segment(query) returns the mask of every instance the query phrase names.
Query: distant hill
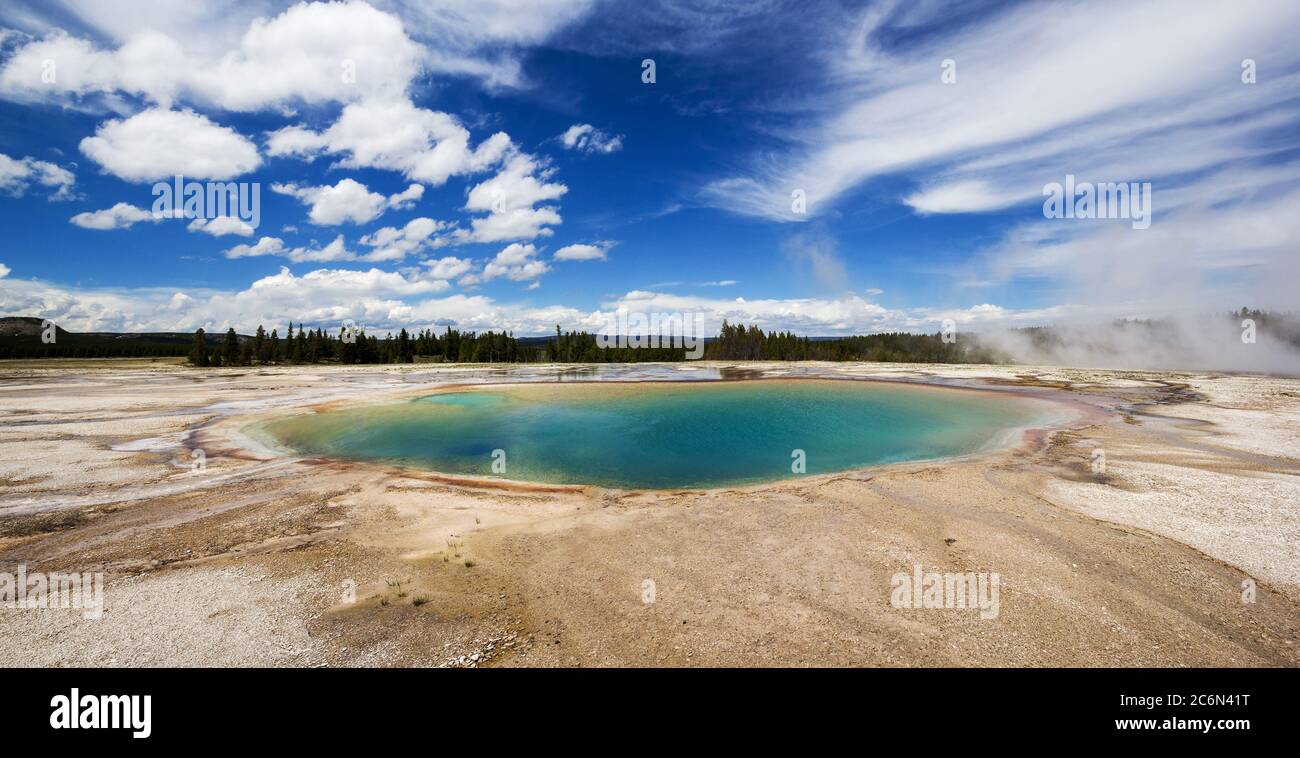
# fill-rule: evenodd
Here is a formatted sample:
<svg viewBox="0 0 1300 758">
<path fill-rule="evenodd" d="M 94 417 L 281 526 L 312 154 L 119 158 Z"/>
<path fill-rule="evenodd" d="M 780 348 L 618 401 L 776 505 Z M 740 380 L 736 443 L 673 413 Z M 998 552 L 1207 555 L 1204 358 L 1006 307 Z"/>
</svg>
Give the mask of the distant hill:
<svg viewBox="0 0 1300 758">
<path fill-rule="evenodd" d="M 186 356 L 193 341 L 193 334 L 188 332 L 122 333 L 102 332 L 73 333 L 55 326 L 55 340 L 48 344 L 41 341 L 43 319 L 31 317 L 0 317 L 0 359 L 11 358 L 154 357 L 179 357 Z M 224 335 L 207 335 L 206 341 L 211 345 L 219 345 Z M 241 335 L 241 341 L 249 338 Z"/>
<path fill-rule="evenodd" d="M 0 317 L 0 337 L 39 337 L 42 331 L 42 319 L 30 317 Z M 56 333 L 60 336 L 68 333 L 56 325 Z"/>
</svg>

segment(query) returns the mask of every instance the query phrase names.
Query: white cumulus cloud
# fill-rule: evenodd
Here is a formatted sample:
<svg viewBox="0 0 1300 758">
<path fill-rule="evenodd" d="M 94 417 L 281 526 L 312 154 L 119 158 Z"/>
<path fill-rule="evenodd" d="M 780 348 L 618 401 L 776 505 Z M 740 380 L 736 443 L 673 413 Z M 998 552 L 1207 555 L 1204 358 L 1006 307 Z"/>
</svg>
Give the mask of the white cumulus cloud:
<svg viewBox="0 0 1300 758">
<path fill-rule="evenodd" d="M 344 223 L 365 224 L 380 216 L 389 206 L 389 199 L 383 195 L 369 190 L 365 185 L 350 178 L 344 178 L 334 185 L 314 186 L 300 186 L 293 184 L 272 184 L 272 191 L 294 197 L 310 207 L 308 215 L 312 223 L 321 226 L 336 226 Z"/>
<path fill-rule="evenodd" d="M 622 135 L 611 135 L 589 124 L 575 124 L 567 129 L 559 138 L 566 149 L 589 153 L 607 154 L 616 152 L 622 148 Z"/>
<path fill-rule="evenodd" d="M 245 257 L 252 257 L 270 255 L 277 255 L 285 250 L 282 239 L 275 237 L 262 237 L 255 243 L 251 245 L 247 244 L 238 245 L 225 251 L 225 257 L 233 259 Z"/>
<path fill-rule="evenodd" d="M 232 129 L 215 124 L 206 117 L 189 110 L 171 110 L 152 108 L 125 119 L 109 120 L 98 127 L 95 136 L 84 138 L 79 145 L 82 153 L 100 165 L 107 172 L 127 181 L 148 181 L 166 179 L 181 175 L 189 179 L 228 179 L 253 170 L 262 163 L 254 144 Z"/>
<path fill-rule="evenodd" d="M 502 168 L 495 176 L 476 185 L 469 191 L 464 208 L 469 211 L 485 211 L 488 215 L 472 218 L 470 230 L 457 230 L 456 237 L 461 242 L 494 242 L 516 240 L 529 240 L 554 234 L 549 227 L 560 224 L 562 219 L 554 205 L 534 206 L 555 201 L 569 191 L 566 185 L 552 180 L 554 169 L 543 164 L 531 155 L 515 152 L 507 159 Z"/>
<path fill-rule="evenodd" d="M 403 228 L 385 227 L 361 238 L 360 243 L 373 249 L 361 258 L 367 261 L 399 261 L 425 247 L 435 232 L 446 227 L 446 223 L 425 217 L 420 217 L 410 221 Z"/>
<path fill-rule="evenodd" d="M 417 107 L 405 97 L 388 100 L 371 100 L 347 105 L 333 124 L 319 132 L 300 126 L 285 127 L 268 135 L 267 150 L 271 156 L 295 156 L 308 159 L 321 155 L 340 156 L 337 165 L 347 168 L 380 168 L 399 172 L 409 179 L 438 186 L 454 176 L 487 171 L 504 157 L 512 144 L 507 134 L 498 132 L 471 148 L 470 133 L 454 115 Z"/>
<path fill-rule="evenodd" d="M 533 244 L 512 243 L 498 252 L 494 258 L 486 264 L 481 277 L 484 282 L 495 278 L 502 277 L 515 281 L 525 281 L 539 277 L 550 270 L 549 265 L 536 257 L 538 251 Z"/>
<path fill-rule="evenodd" d="M 254 245 L 243 244 L 232 247 L 224 252 L 225 257 L 232 259 L 263 256 L 277 256 L 287 258 L 293 263 L 316 262 L 333 262 L 354 260 L 358 257 L 347 248 L 343 235 L 339 235 L 324 247 L 315 245 L 287 248 L 279 237 L 261 237 Z"/>
<path fill-rule="evenodd" d="M 233 111 L 252 111 L 298 103 L 317 104 L 402 95 L 424 65 L 428 52 L 405 33 L 401 20 L 364 2 L 299 2 L 273 17 L 248 17 L 244 9 L 222 3 L 219 13 L 206 14 L 199 3 L 176 4 L 173 8 L 158 8 L 133 21 L 135 28 L 114 28 L 121 46 L 106 49 L 57 29 L 18 48 L 0 68 L 0 93 L 12 99 L 50 101 L 79 105 L 94 97 L 107 99 L 124 95 L 140 97 L 167 108 L 180 98 Z M 235 17 L 244 29 L 236 41 L 231 34 L 213 49 L 209 36 L 214 27 L 226 26 L 220 14 Z M 100 3 L 126 19 L 141 15 L 118 3 Z M 87 20 L 112 27 L 115 21 L 100 15 Z M 81 11 L 93 16 L 93 4 L 82 4 Z"/>
<path fill-rule="evenodd" d="M 195 218 L 188 224 L 187 230 L 201 232 L 214 236 L 234 235 L 248 237 L 253 235 L 254 229 L 249 223 L 238 218 L 229 216 L 221 216 L 211 219 Z"/>
<path fill-rule="evenodd" d="M 156 222 L 162 220 L 163 216 L 124 202 L 120 202 L 109 208 L 90 212 L 84 212 L 74 215 L 71 219 L 71 223 L 84 228 L 98 230 L 105 230 L 126 229 L 141 221 L 147 221 Z"/>
<path fill-rule="evenodd" d="M 616 244 L 607 240 L 592 244 L 582 243 L 566 245 L 557 250 L 552 257 L 556 260 L 605 260 L 607 252 Z"/>
</svg>

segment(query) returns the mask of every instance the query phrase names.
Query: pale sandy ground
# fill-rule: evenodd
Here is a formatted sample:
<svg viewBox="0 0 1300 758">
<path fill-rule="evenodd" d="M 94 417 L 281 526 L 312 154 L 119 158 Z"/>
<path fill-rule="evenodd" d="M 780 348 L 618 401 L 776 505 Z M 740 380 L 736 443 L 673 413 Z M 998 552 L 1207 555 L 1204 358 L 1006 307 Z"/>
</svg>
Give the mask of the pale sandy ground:
<svg viewBox="0 0 1300 758">
<path fill-rule="evenodd" d="M 0 363 L 0 570 L 103 572 L 107 575 L 106 610 L 98 621 L 70 610 L 0 609 L 0 665 L 982 665 L 1193 665 L 1294 666 L 1300 661 L 1300 379 L 1015 367 L 854 364 L 772 364 L 605 367 L 387 367 L 196 370 L 128 362 L 67 365 Z M 884 378 L 987 387 L 1061 400 L 1073 423 L 1049 436 L 1031 436 L 1022 447 L 964 459 L 799 479 L 754 488 L 658 493 L 575 488 L 485 487 L 387 467 L 301 459 L 260 448 L 241 432 L 251 421 L 324 403 L 369 402 L 458 382 L 715 378 L 722 375 Z M 919 564 L 932 572 L 996 571 L 1001 576 L 1000 613 L 987 621 L 968 609 L 897 609 L 890 604 L 890 578 Z M 1105 473 L 1089 469 L 1096 449 L 1105 452 Z M 1242 602 L 1244 581 L 1256 583 L 1254 602 Z M 195 448 L 205 453 L 205 468 L 191 471 Z"/>
</svg>

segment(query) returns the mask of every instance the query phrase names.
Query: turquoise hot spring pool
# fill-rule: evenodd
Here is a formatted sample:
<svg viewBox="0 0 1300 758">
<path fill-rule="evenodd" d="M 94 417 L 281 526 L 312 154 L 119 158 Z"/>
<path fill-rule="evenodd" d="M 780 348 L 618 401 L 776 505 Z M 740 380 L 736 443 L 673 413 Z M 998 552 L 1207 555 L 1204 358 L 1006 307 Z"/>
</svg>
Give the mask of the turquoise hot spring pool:
<svg viewBox="0 0 1300 758">
<path fill-rule="evenodd" d="M 1019 429 L 1045 423 L 1052 412 L 1046 404 L 997 393 L 880 382 L 836 380 L 761 380 L 728 382 L 611 382 L 497 385 L 451 390 L 385 403 L 373 403 L 273 420 L 258 429 L 276 444 L 309 455 L 393 463 L 445 473 L 557 484 L 586 484 L 622 488 L 701 488 L 742 485 L 878 465 L 968 454 L 1016 441 Z M 802 458 L 804 472 L 794 470 Z"/>
</svg>

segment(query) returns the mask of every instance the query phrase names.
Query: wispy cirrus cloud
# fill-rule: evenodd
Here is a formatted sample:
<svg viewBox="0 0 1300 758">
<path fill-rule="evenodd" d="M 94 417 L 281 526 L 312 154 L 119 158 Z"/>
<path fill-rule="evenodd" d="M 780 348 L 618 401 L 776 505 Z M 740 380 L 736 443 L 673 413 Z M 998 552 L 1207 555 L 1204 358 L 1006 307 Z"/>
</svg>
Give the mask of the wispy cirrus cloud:
<svg viewBox="0 0 1300 758">
<path fill-rule="evenodd" d="M 989 211 L 1041 198 L 1042 184 L 1067 173 L 1098 173 L 1116 181 L 1128 179 L 1191 181 L 1186 175 L 1246 157 L 1259 157 L 1296 147 L 1296 138 L 1278 140 L 1278 129 L 1300 123 L 1294 97 L 1300 72 L 1300 52 L 1291 41 L 1300 25 L 1300 5 L 1255 0 L 1232 6 L 1148 1 L 1015 5 L 893 46 L 902 18 L 912 27 L 935 14 L 908 15 L 905 4 L 883 3 L 866 10 L 852 31 L 831 40 L 839 46 L 825 55 L 822 87 L 801 103 L 811 114 L 783 133 L 786 149 L 754 160 L 751 171 L 715 180 L 702 193 L 709 202 L 741 213 L 794 222 L 807 218 L 791 210 L 791 190 L 806 191 L 809 217 L 823 214 L 874 178 L 906 172 L 919 186 L 902 200 L 927 213 Z M 1242 83 L 1240 63 L 1249 57 L 1270 72 L 1250 85 Z M 945 59 L 954 62 L 955 80 L 946 85 L 941 79 Z"/>
<path fill-rule="evenodd" d="M 0 193 L 15 197 L 21 197 L 32 187 L 38 186 L 50 191 L 48 198 L 52 200 L 68 200 L 74 197 L 75 176 L 71 171 L 51 162 L 39 160 L 31 157 L 16 158 L 0 153 Z"/>
<path fill-rule="evenodd" d="M 1275 284 L 1295 278 L 1292 223 L 1300 180 L 1300 49 L 1292 42 L 1300 30 L 1300 5 L 1254 0 L 1231 6 L 1158 0 L 1104 1 L 1081 4 L 1015 4 L 988 8 L 953 19 L 946 4 L 875 3 L 832 41 L 822 60 L 823 76 L 796 105 L 800 116 L 791 128 L 777 120 L 771 130 L 777 142 L 747 162 L 745 170 L 715 179 L 702 192 L 703 201 L 738 213 L 781 222 L 831 218 L 860 201 L 895 203 L 920 216 L 1001 213 L 1018 219 L 1004 238 L 948 270 L 950 281 L 1032 288 L 1057 302 L 1088 303 L 1095 318 L 1247 304 L 1289 309 L 1295 301 Z M 1084 182 L 1150 182 L 1154 188 L 1152 228 L 1136 231 L 1097 221 L 1044 219 L 1041 209 L 1044 186 L 1069 174 Z M 835 257 L 805 246 L 786 253 L 802 257 L 813 269 L 834 267 Z M 791 206 L 791 191 L 807 193 L 806 214 Z"/>
</svg>

